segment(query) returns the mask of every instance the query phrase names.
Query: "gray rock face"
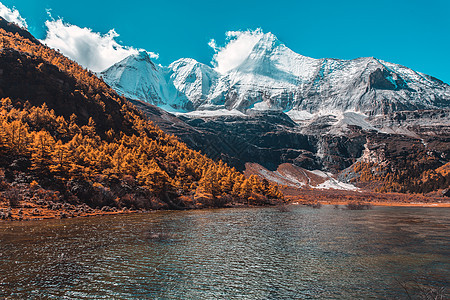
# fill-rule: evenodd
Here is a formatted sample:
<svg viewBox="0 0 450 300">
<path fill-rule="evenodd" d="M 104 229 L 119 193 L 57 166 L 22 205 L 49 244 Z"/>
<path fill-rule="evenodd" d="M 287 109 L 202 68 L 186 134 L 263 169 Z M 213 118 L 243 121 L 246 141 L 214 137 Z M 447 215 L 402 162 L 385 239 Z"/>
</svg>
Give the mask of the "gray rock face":
<svg viewBox="0 0 450 300">
<path fill-rule="evenodd" d="M 362 155 L 366 141 L 365 137 L 359 133 L 356 127 L 352 134 L 338 136 L 334 135 L 303 134 L 303 128 L 289 118 L 286 114 L 279 112 L 260 112 L 254 113 L 250 116 L 224 116 L 201 118 L 176 117 L 154 106 L 138 101 L 132 101 L 154 122 L 163 130 L 177 136 L 190 147 L 201 151 L 214 160 L 220 159 L 242 171 L 245 167 L 246 162 L 255 162 L 271 170 L 276 170 L 281 163 L 291 163 L 310 170 L 323 169 L 337 172 L 351 165 Z"/>
<path fill-rule="evenodd" d="M 366 119 L 371 128 L 345 123 L 331 115 L 316 117 L 313 121 L 302 123 L 295 122 L 282 112 L 254 112 L 250 115 L 236 116 L 195 117 L 175 116 L 159 108 L 140 101 L 133 102 L 165 131 L 176 135 L 191 148 L 198 150 L 215 160 L 220 159 L 241 171 L 245 169 L 245 163 L 257 163 L 271 171 L 276 171 L 281 164 L 288 163 L 310 170 L 324 170 L 336 175 L 342 172 L 340 179 L 344 181 L 353 178 L 346 175 L 354 163 L 360 161 L 371 162 L 396 168 L 406 168 L 409 160 L 425 154 L 440 164 L 444 164 L 450 160 L 450 110 L 399 112 Z"/>
</svg>

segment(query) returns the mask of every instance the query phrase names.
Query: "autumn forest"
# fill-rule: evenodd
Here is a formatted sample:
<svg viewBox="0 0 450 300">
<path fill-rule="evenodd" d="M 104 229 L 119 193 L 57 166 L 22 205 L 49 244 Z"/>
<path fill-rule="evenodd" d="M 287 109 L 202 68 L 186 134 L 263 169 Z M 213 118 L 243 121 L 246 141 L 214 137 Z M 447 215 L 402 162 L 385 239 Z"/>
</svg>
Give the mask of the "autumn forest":
<svg viewBox="0 0 450 300">
<path fill-rule="evenodd" d="M 0 188 L 5 201 L 32 201 L 39 198 L 43 205 L 47 201 L 75 204 L 83 203 L 91 208 L 120 209 L 124 208 L 141 209 L 206 207 L 226 206 L 233 204 L 267 204 L 284 198 L 276 186 L 255 176 L 246 177 L 221 161 L 215 162 L 196 151 L 191 150 L 174 136 L 166 134 L 151 122 L 131 104 L 108 87 L 102 80 L 59 53 L 34 40 L 25 38 L 20 31 L 13 33 L 0 29 L 0 40 L 2 68 L 0 72 L 1 89 L 0 128 Z"/>
</svg>

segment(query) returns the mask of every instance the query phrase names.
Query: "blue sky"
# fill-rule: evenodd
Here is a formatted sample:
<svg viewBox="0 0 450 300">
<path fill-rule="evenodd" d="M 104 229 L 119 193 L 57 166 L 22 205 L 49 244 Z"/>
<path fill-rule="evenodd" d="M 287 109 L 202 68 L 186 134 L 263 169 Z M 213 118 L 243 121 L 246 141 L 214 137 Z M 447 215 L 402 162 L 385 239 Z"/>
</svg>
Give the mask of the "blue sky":
<svg viewBox="0 0 450 300">
<path fill-rule="evenodd" d="M 81 27 L 86 27 L 103 34 L 114 28 L 120 36 L 116 38 L 122 45 L 145 49 L 159 54 L 158 62 L 164 65 L 183 57 L 191 57 L 203 63 L 211 62 L 214 52 L 207 42 L 214 38 L 220 46 L 225 43 L 225 32 L 232 30 L 241 30 L 261 28 L 265 32 L 271 32 L 296 53 L 316 58 L 327 57 L 349 59 L 364 56 L 372 56 L 391 62 L 398 63 L 433 76 L 450 84 L 450 0 L 399 0 L 355 1 L 351 0 L 293 1 L 284 0 L 270 1 L 248 1 L 244 0 L 212 1 L 139 1 L 135 0 L 119 1 L 89 1 L 85 0 L 71 1 L 49 0 L 0 0 L 5 5 L 10 8 L 15 7 L 26 20 L 29 30 L 37 37 L 43 39 L 46 35 L 45 21 L 49 19 L 46 9 L 51 9 L 52 16 L 56 19 L 60 17 L 66 22 Z"/>
</svg>

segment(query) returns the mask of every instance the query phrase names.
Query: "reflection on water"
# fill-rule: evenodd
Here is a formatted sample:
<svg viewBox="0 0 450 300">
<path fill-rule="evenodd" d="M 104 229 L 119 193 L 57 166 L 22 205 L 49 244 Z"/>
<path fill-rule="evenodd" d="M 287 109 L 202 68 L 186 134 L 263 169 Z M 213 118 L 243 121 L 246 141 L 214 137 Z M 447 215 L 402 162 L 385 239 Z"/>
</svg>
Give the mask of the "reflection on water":
<svg viewBox="0 0 450 300">
<path fill-rule="evenodd" d="M 319 209 L 297 207 L 288 210 L 272 208 L 229 209 L 180 212 L 161 212 L 142 214 L 16 223 L 0 222 L 0 297 L 23 298 L 41 297 L 45 298 L 110 299 L 148 298 L 181 299 L 294 299 L 317 298 L 323 299 L 362 298 L 395 298 L 406 296 L 397 282 L 430 273 L 437 278 L 450 278 L 450 210 L 445 208 L 403 208 L 381 207 L 364 211 L 335 210 L 332 206 Z"/>
</svg>

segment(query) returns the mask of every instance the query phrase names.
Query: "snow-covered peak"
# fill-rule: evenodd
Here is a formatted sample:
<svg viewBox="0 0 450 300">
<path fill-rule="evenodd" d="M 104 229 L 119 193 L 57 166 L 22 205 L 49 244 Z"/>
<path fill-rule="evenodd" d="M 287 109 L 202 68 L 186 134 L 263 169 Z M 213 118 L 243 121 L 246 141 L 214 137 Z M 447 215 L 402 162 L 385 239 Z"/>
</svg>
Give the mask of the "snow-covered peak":
<svg viewBox="0 0 450 300">
<path fill-rule="evenodd" d="M 252 50 L 249 56 L 250 57 L 254 56 L 252 57 L 270 56 L 270 53 L 277 47 L 281 45 L 279 41 L 276 36 L 271 33 L 262 34 L 259 40 L 255 45 Z"/>
<path fill-rule="evenodd" d="M 188 66 L 192 67 L 196 66 L 200 66 L 202 65 L 206 67 L 208 67 L 205 65 L 200 63 L 194 59 L 190 58 L 182 58 L 175 61 L 169 65 L 169 68 L 174 70 L 180 68 Z"/>
<path fill-rule="evenodd" d="M 316 59 L 304 56 L 294 52 L 276 38 L 273 33 L 252 32 L 233 33 L 233 37 L 228 46 L 220 48 L 215 57 L 217 63 L 228 63 L 224 58 L 224 54 L 233 58 L 226 66 L 234 66 L 221 74 L 209 66 L 190 58 L 179 59 L 165 68 L 154 64 L 147 52 L 142 51 L 125 59 L 101 73 L 107 83 L 125 96 L 182 111 L 209 109 L 235 109 L 245 113 L 247 109 L 256 110 L 281 110 L 296 115 L 315 114 L 326 111 L 341 112 L 355 112 L 370 115 L 382 114 L 402 110 L 450 108 L 450 86 L 432 77 L 399 65 L 368 57 L 350 60 L 330 59 Z M 238 53 L 242 53 L 242 57 L 235 59 Z"/>
<path fill-rule="evenodd" d="M 170 64 L 168 68 L 171 78 L 181 84 L 183 82 L 190 83 L 207 78 L 212 80 L 216 80 L 220 75 L 213 69 L 211 67 L 190 58 L 182 58 Z"/>
<path fill-rule="evenodd" d="M 143 50 L 140 51 L 136 54 L 129 55 L 131 56 L 129 57 L 134 57 L 138 59 L 149 60 L 151 61 L 150 57 L 147 51 Z"/>
<path fill-rule="evenodd" d="M 153 63 L 150 57 L 146 51 L 140 51 L 139 53 L 131 55 L 102 72 L 99 75 L 117 91 L 127 97 L 132 99 L 143 100 L 155 104 L 164 104 L 167 100 L 167 95 L 159 87 L 162 82 L 164 82 L 164 78 L 161 73 L 161 68 Z"/>
<path fill-rule="evenodd" d="M 248 56 L 241 64 L 229 72 L 232 73 L 248 73 L 265 76 L 277 80 L 283 80 L 292 81 L 292 75 L 299 77 L 311 77 L 313 72 L 319 61 L 318 59 L 309 58 L 296 53 L 287 47 L 276 38 L 276 36 L 271 33 L 267 33 L 262 35 L 258 42 L 257 42 Z"/>
<path fill-rule="evenodd" d="M 217 83 L 218 79 L 220 75 L 210 67 L 204 64 L 200 63 L 193 59 L 188 58 L 184 58 L 176 61 L 169 65 L 167 72 L 168 80 L 168 84 L 176 89 L 180 95 L 184 95 L 188 101 L 192 104 L 193 108 L 195 108 L 202 104 L 208 97 L 208 96 Z"/>
<path fill-rule="evenodd" d="M 156 69 L 156 65 L 154 63 L 151 59 L 150 56 L 147 51 L 142 50 L 135 54 L 132 54 L 125 58 L 121 61 L 115 65 L 123 65 L 129 67 L 134 67 L 140 69 L 145 69 L 151 66 L 154 69 Z"/>
</svg>

